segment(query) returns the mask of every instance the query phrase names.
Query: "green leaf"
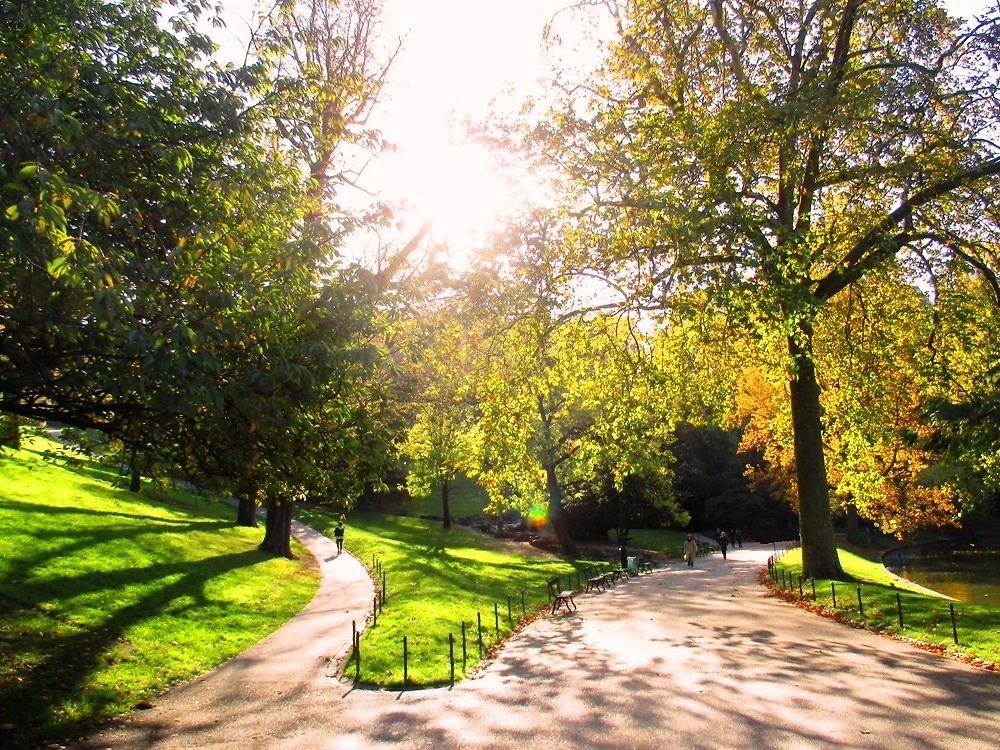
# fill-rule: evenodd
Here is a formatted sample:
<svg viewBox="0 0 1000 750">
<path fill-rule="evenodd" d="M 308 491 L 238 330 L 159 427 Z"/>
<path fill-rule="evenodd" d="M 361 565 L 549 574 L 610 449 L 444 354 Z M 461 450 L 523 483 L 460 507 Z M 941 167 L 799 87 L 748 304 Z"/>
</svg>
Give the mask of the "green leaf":
<svg viewBox="0 0 1000 750">
<path fill-rule="evenodd" d="M 50 261 L 47 265 L 47 270 L 50 276 L 57 278 L 61 277 L 68 269 L 68 257 L 65 255 L 60 255 Z"/>
</svg>

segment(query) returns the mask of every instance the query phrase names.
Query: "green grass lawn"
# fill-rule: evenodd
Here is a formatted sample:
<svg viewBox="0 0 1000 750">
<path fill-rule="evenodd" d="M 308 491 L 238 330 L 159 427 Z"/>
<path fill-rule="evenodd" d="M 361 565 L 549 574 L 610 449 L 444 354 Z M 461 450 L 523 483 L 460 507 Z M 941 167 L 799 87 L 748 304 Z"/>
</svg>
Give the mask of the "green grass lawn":
<svg viewBox="0 0 1000 750">
<path fill-rule="evenodd" d="M 103 470 L 78 459 L 51 460 L 59 451 L 57 444 L 35 437 L 22 450 L 0 452 L 0 684 L 0 745 L 17 747 L 59 737 L 93 721 L 132 709 L 172 684 L 200 674 L 245 649 L 291 617 L 314 595 L 318 582 L 318 572 L 308 553 L 295 560 L 269 557 L 257 551 L 263 530 L 234 527 L 234 511 L 179 491 L 161 502 L 111 486 Z"/>
<path fill-rule="evenodd" d="M 803 598 L 812 601 L 813 583 L 816 591 L 815 605 L 823 611 L 849 621 L 862 623 L 875 630 L 923 642 L 934 648 L 996 664 L 1000 663 L 1000 607 L 953 602 L 921 592 L 919 587 L 893 575 L 879 563 L 840 549 L 839 554 L 841 564 L 850 581 L 834 581 L 823 579 L 802 582 Z M 781 556 L 777 563 L 777 584 L 798 597 L 801 572 L 801 550 L 793 549 Z M 952 605 L 955 612 L 955 627 L 953 631 L 951 616 Z M 903 626 L 898 622 L 902 611 Z M 958 645 L 953 641 L 957 631 Z"/>
<path fill-rule="evenodd" d="M 455 638 L 456 680 L 462 677 L 462 621 L 466 623 L 466 669 L 473 667 L 479 660 L 478 621 L 482 622 L 484 652 L 501 639 L 526 616 L 531 617 L 548 604 L 546 580 L 559 575 L 564 586 L 578 584 L 585 562 L 575 564 L 549 556 L 528 556 L 513 550 L 502 541 L 461 529 L 444 530 L 438 522 L 409 517 L 357 512 L 348 514 L 345 548 L 367 565 L 385 570 L 386 596 L 375 624 L 368 627 L 361 639 L 361 682 L 381 686 L 403 685 L 403 636 L 407 637 L 408 685 L 437 685 L 450 680 L 449 633 Z M 303 508 L 296 513 L 299 519 L 330 537 L 338 516 L 317 508 Z M 347 665 L 344 672 L 353 678 L 354 665 Z"/>
<path fill-rule="evenodd" d="M 481 514 L 488 501 L 485 491 L 472 479 L 460 476 L 449 485 L 449 509 L 452 520 Z M 437 518 L 443 518 L 440 486 L 435 486 L 430 493 L 424 496 L 414 496 L 400 503 L 399 511 L 411 516 Z"/>
<path fill-rule="evenodd" d="M 683 544 L 686 533 L 672 530 L 634 529 L 629 532 L 629 547 L 660 552 L 672 558 L 680 559 L 683 555 Z"/>
</svg>

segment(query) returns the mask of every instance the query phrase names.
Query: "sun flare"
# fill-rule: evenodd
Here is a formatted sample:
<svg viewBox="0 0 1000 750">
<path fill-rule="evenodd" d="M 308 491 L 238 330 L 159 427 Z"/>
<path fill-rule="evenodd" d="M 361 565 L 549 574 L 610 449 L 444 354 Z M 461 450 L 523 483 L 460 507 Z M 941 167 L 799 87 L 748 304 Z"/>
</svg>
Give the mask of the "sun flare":
<svg viewBox="0 0 1000 750">
<path fill-rule="evenodd" d="M 429 221 L 431 225 L 431 241 L 442 247 L 451 265 L 463 267 L 468 265 L 476 248 L 483 244 L 492 230 L 498 227 L 519 197 L 516 182 L 501 172 L 494 163 L 493 156 L 485 146 L 469 141 L 460 143 L 441 142 L 424 150 L 404 165 L 396 165 L 397 173 L 406 186 L 404 199 L 411 213 L 421 221 Z"/>
</svg>

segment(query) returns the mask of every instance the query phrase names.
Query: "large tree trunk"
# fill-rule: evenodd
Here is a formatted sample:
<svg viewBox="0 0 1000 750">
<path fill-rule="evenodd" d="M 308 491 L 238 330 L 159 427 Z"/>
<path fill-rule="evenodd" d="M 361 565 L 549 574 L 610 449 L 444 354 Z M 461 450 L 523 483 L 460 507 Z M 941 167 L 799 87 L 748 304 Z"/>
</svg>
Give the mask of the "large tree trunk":
<svg viewBox="0 0 1000 750">
<path fill-rule="evenodd" d="M 847 503 L 845 508 L 846 516 L 846 530 L 847 538 L 851 543 L 859 544 L 863 544 L 857 508 L 852 499 L 851 501 Z"/>
<path fill-rule="evenodd" d="M 562 490 L 556 474 L 555 467 L 548 464 L 545 468 L 546 472 L 549 503 L 548 508 L 548 516 L 554 532 L 564 555 L 573 558 L 579 558 L 579 551 L 569 534 L 566 528 L 563 516 Z"/>
<path fill-rule="evenodd" d="M 449 496 L 450 483 L 448 479 L 443 479 L 441 487 L 442 505 L 443 527 L 450 530 L 451 526 Z"/>
<path fill-rule="evenodd" d="M 240 497 L 238 500 L 238 509 L 236 522 L 238 526 L 251 527 L 258 527 L 256 502 L 252 499 L 247 497 Z"/>
<path fill-rule="evenodd" d="M 10 413 L 0 413 L 0 446 L 17 450 L 21 447 L 20 436 L 20 420 L 18 416 Z"/>
<path fill-rule="evenodd" d="M 134 493 L 140 492 L 141 488 L 141 472 L 138 466 L 138 457 L 136 449 L 134 447 L 131 452 L 130 465 L 130 479 L 129 490 Z"/>
<path fill-rule="evenodd" d="M 259 550 L 293 559 L 290 542 L 291 534 L 292 507 L 290 503 L 284 499 L 276 500 L 268 498 L 265 525 L 265 537 L 259 546 Z"/>
<path fill-rule="evenodd" d="M 811 352 L 811 326 L 804 324 L 802 342 L 789 338 L 789 350 L 795 366 L 795 371 L 790 381 L 791 407 L 799 501 L 799 512 L 803 567 L 803 575 L 810 578 L 843 578 L 844 574 L 839 561 L 834 537 L 823 445 L 820 400 L 820 393 Z"/>
<path fill-rule="evenodd" d="M 238 526 L 251 527 L 258 527 L 257 510 L 257 502 L 258 492 L 256 487 L 252 481 L 245 479 L 240 484 L 238 491 L 238 509 L 236 522 Z"/>
</svg>

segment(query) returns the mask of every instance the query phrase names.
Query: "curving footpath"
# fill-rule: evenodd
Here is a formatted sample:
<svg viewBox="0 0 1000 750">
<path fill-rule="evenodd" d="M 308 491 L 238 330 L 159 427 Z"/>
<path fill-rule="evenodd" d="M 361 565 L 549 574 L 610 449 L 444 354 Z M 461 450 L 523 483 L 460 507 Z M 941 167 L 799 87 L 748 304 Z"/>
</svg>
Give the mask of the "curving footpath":
<svg viewBox="0 0 1000 750">
<path fill-rule="evenodd" d="M 816 616 L 766 596 L 756 577 L 772 548 L 757 545 L 698 559 L 695 569 L 678 564 L 621 584 L 604 593 L 578 596 L 579 611 L 541 618 L 512 639 L 482 675 L 448 688 L 401 692 L 357 690 L 335 676 L 337 660 L 350 646 L 351 620 L 363 621 L 374 592 L 364 567 L 351 555 L 336 556 L 333 542 L 300 525 L 295 533 L 319 559 L 324 577 L 317 597 L 292 621 L 225 665 L 162 696 L 156 708 L 122 717 L 78 746 L 82 748 L 261 748 L 279 750 L 346 750 L 376 748 L 720 748 L 848 748 L 994 750 L 1000 747 L 1000 676 Z"/>
</svg>

